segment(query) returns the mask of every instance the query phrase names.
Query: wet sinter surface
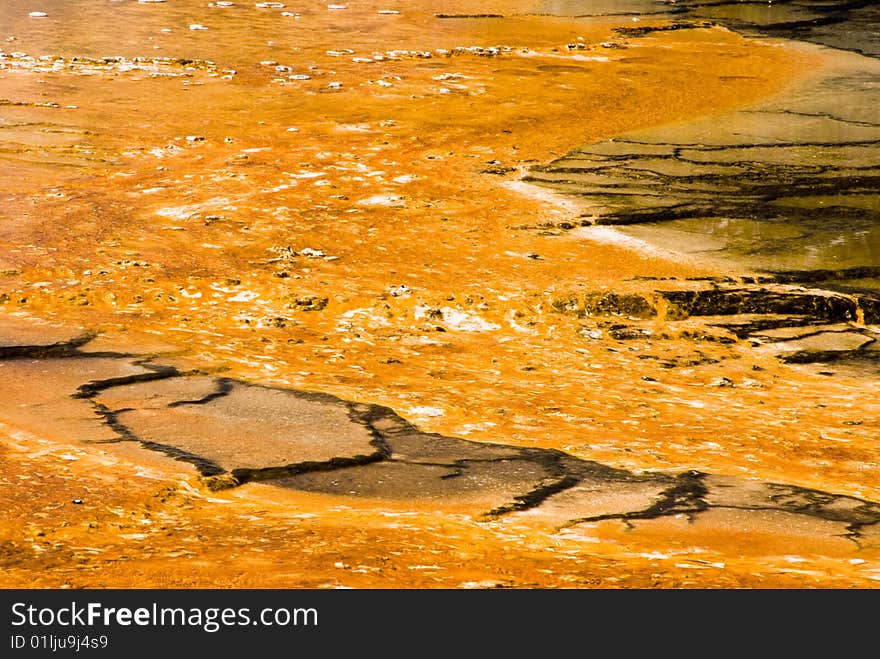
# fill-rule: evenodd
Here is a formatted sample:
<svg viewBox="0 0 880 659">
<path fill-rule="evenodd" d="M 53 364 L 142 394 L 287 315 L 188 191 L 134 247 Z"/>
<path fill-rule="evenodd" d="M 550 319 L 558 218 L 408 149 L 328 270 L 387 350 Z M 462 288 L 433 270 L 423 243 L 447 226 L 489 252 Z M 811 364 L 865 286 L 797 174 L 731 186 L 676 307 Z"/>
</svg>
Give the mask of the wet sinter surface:
<svg viewBox="0 0 880 659">
<path fill-rule="evenodd" d="M 878 576 L 875 373 L 871 372 L 877 308 L 868 292 L 803 287 L 790 273 L 746 277 L 711 263 L 605 243 L 563 228 L 581 222 L 581 209 L 518 182 L 528 168 L 605 138 L 754 107 L 769 95 L 847 64 L 833 53 L 743 37 L 709 24 L 630 35 L 613 29 L 633 22 L 554 17 L 528 3 L 387 6 L 364 2 L 333 10 L 318 2 L 291 9 L 180 3 L 6 4 L 0 77 L 2 326 L 4 535 L 1 555 L 9 585 L 127 585 L 478 587 L 872 586 Z"/>
<path fill-rule="evenodd" d="M 876 338 L 880 261 L 880 217 L 877 188 L 880 159 L 880 125 L 871 122 L 876 114 L 878 61 L 855 55 L 840 57 L 840 66 L 768 103 L 704 121 L 627 134 L 580 148 L 547 165 L 532 168 L 525 179 L 570 195 L 579 202 L 580 217 L 559 222 L 552 229 L 611 240 L 634 239 L 652 247 L 720 263 L 728 275 L 710 282 L 711 291 L 700 293 L 706 302 L 696 316 L 776 313 L 785 296 L 797 307 L 797 296 L 824 295 L 821 290 L 851 297 L 857 305 L 838 314 L 839 320 L 858 321 L 869 351 L 827 345 L 812 356 L 792 353 L 785 358 L 803 362 L 862 361 L 862 368 L 877 373 L 878 359 L 871 339 Z M 835 314 L 801 309 L 801 335 L 819 334 Z M 765 318 L 758 329 L 765 330 L 778 323 L 792 328 L 800 323 L 792 318 Z M 749 335 L 749 322 L 739 328 L 741 339 Z M 659 290 L 655 294 L 670 300 L 670 295 Z"/>
</svg>

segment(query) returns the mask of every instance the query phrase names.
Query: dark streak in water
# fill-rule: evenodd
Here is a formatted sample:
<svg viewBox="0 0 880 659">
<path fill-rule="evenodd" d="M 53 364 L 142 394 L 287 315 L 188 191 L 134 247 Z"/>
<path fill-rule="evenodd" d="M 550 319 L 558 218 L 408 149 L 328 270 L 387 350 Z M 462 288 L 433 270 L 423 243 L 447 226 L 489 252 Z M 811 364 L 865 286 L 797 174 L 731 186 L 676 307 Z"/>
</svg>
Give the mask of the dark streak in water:
<svg viewBox="0 0 880 659">
<path fill-rule="evenodd" d="M 188 405 L 204 405 L 229 394 L 233 388 L 233 381 L 227 378 L 218 378 L 215 382 L 217 390 L 197 400 L 187 400 L 175 401 L 167 405 L 170 408 Z"/>
</svg>

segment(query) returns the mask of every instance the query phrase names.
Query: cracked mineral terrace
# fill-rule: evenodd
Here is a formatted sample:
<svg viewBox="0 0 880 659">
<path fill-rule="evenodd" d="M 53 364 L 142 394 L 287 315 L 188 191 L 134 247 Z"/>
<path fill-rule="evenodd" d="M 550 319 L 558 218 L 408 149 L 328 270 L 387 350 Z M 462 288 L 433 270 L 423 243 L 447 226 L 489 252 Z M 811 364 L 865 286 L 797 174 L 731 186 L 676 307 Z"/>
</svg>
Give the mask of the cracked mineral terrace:
<svg viewBox="0 0 880 659">
<path fill-rule="evenodd" d="M 527 513 L 531 521 L 549 520 L 563 529 L 586 523 L 612 519 L 633 522 L 685 515 L 692 521 L 720 510 L 727 511 L 726 525 L 757 515 L 772 516 L 768 527 L 783 535 L 787 526 L 815 527 L 813 533 L 847 538 L 859 547 L 880 548 L 880 503 L 790 485 L 689 471 L 681 474 L 633 473 L 550 449 L 533 449 L 488 442 L 475 442 L 422 431 L 387 407 L 354 403 L 329 395 L 253 384 L 194 371 L 184 372 L 146 356 L 82 350 L 95 335 L 87 334 L 43 345 L 26 345 L 0 333 L 0 355 L 4 376 L 52 393 L 39 404 L 66 408 L 71 430 L 66 441 L 114 444 L 127 441 L 195 466 L 208 488 L 218 490 L 258 481 L 285 488 L 338 495 L 441 502 L 450 508 L 465 505 L 483 507 L 482 519 Z M 91 378 L 66 391 L 54 388 L 59 371 Z M 13 390 L 11 394 L 21 409 L 34 404 Z M 111 435 L 90 440 L 102 424 Z"/>
</svg>

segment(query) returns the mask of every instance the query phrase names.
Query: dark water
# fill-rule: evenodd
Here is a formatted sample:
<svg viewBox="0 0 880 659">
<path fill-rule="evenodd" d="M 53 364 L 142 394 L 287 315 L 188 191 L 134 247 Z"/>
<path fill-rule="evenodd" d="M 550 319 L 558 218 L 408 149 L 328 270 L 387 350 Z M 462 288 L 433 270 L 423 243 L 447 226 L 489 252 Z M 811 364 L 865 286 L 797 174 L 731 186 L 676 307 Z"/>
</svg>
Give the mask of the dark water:
<svg viewBox="0 0 880 659">
<path fill-rule="evenodd" d="M 829 284 L 880 290 L 880 191 L 880 7 L 870 2 L 675 2 L 574 2 L 547 2 L 547 10 L 574 15 L 630 14 L 640 16 L 711 20 L 744 32 L 803 40 L 842 50 L 824 77 L 801 83 L 771 101 L 707 121 L 632 133 L 579 148 L 547 166 L 535 168 L 528 179 L 578 197 L 587 216 L 596 224 L 618 225 L 623 233 L 663 248 L 732 262 L 733 266 L 761 270 L 847 270 L 864 274 L 856 281 L 837 280 Z"/>
</svg>

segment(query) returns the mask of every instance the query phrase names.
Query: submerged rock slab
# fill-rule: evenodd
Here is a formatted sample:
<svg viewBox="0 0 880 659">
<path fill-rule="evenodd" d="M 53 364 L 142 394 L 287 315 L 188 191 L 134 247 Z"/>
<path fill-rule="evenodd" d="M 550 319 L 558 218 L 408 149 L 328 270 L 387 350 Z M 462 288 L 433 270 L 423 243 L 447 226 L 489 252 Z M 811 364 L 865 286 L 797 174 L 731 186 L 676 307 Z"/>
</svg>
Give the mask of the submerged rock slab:
<svg viewBox="0 0 880 659">
<path fill-rule="evenodd" d="M 334 471 L 311 472 L 272 481 L 280 486 L 309 491 L 387 499 L 410 499 L 448 505 L 477 504 L 487 508 L 502 506 L 521 493 L 530 491 L 548 475 L 541 465 L 525 459 L 505 459 L 498 462 L 464 462 L 458 465 L 436 465 L 388 460 L 353 468 Z"/>
<path fill-rule="evenodd" d="M 224 379 L 215 380 L 213 390 L 191 392 L 185 378 L 176 377 L 170 381 L 143 383 L 133 386 L 135 395 L 141 395 L 155 404 L 149 409 L 111 410 L 117 422 L 125 427 L 135 436 L 197 455 L 217 465 L 226 471 L 282 467 L 293 463 L 324 462 L 337 458 L 356 458 L 377 453 L 371 429 L 353 418 L 350 404 L 337 399 L 314 394 L 255 386 Z M 183 396 L 172 400 L 167 396 L 169 387 L 177 388 Z M 163 406 L 154 395 L 154 387 L 159 387 L 167 402 Z M 189 393 L 202 393 L 202 397 L 188 398 Z M 106 405 L 102 396 L 94 400 Z M 206 384 L 203 378 L 198 385 Z"/>
<path fill-rule="evenodd" d="M 33 428 L 43 435 L 52 438 L 74 437 L 82 441 L 118 441 L 118 434 L 97 414 L 91 401 L 73 398 L 79 387 L 94 380 L 104 381 L 149 376 L 152 372 L 130 360 L 98 357 L 90 359 L 48 357 L 4 359 L 0 356 L 0 378 L 3 382 L 3 413 L 6 420 Z M 61 346 L 30 346 L 51 355 L 56 350 L 62 350 Z"/>
<path fill-rule="evenodd" d="M 25 356 L 28 347 L 44 351 L 53 346 L 65 345 L 78 339 L 80 344 L 87 342 L 90 337 L 86 334 L 70 328 L 53 326 L 17 318 L 3 317 L 0 320 L 0 357 L 6 358 L 17 356 Z"/>
</svg>

